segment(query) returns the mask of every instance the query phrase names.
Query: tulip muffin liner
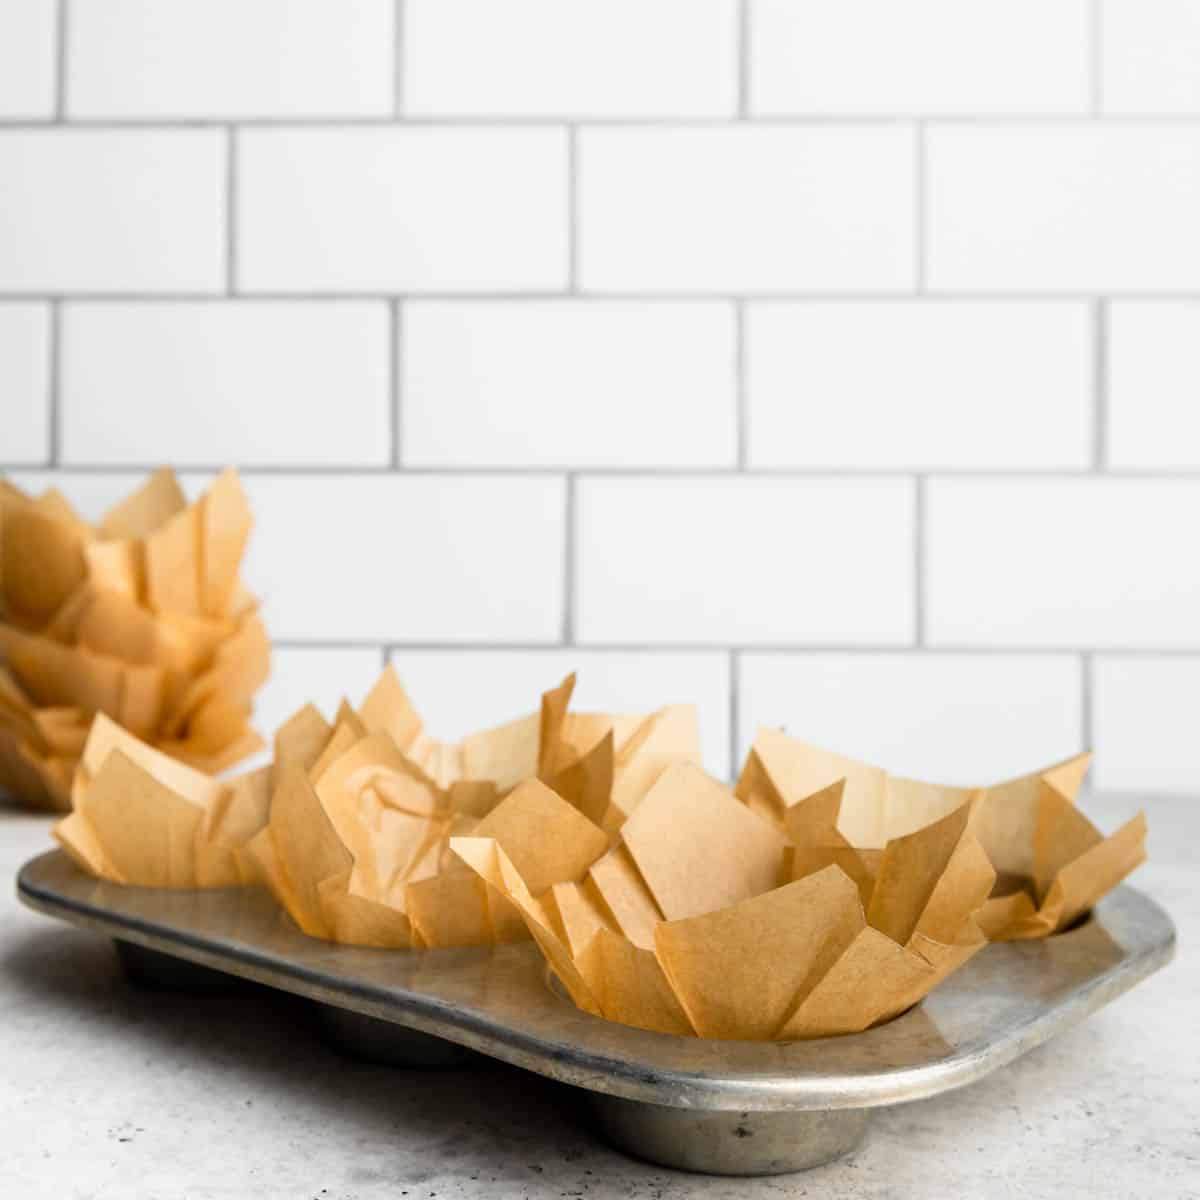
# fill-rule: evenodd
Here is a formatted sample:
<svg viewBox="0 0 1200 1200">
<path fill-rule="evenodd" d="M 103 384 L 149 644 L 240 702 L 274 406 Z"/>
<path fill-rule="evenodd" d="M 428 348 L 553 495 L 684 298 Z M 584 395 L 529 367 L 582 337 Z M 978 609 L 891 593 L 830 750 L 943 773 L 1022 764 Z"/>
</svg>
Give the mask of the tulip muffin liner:
<svg viewBox="0 0 1200 1200">
<path fill-rule="evenodd" d="M 226 470 L 194 504 L 188 504 L 172 472 L 159 471 L 94 526 L 83 520 L 56 490 L 31 498 L 8 482 L 0 482 L 0 787 L 33 808 L 69 809 L 72 783 L 93 717 L 99 712 L 176 759 L 213 774 L 257 751 L 263 743 L 249 725 L 253 696 L 269 674 L 269 643 L 254 600 L 237 576 L 253 519 L 236 473 Z"/>
</svg>

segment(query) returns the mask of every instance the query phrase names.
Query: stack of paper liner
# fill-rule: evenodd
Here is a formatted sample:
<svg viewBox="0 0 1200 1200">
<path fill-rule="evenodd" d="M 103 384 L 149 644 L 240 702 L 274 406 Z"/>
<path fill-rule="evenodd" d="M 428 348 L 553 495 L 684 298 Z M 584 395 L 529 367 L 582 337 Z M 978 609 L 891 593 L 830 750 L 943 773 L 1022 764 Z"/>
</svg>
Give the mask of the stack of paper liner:
<svg viewBox="0 0 1200 1200">
<path fill-rule="evenodd" d="M 163 469 L 92 527 L 54 489 L 34 498 L 0 480 L 0 788 L 36 808 L 69 809 L 72 779 L 94 715 L 100 712 L 173 757 L 213 773 L 257 751 L 262 742 L 249 726 L 252 696 L 269 674 L 269 644 L 254 601 L 237 576 L 253 519 L 235 471 L 224 472 L 197 502 L 189 506 L 172 472 Z"/>
<path fill-rule="evenodd" d="M 687 707 L 667 707 L 645 718 L 570 713 L 573 676 L 543 697 L 540 713 L 448 746 L 430 739 L 390 668 L 357 712 L 344 703 L 332 727 L 309 705 L 279 729 L 273 765 L 223 784 L 160 758 L 109 724 L 98 724 L 86 751 L 73 813 L 55 831 L 63 845 L 89 872 L 118 882 L 181 887 L 265 883 L 304 933 L 341 942 L 390 948 L 440 948 L 533 939 L 577 1007 L 614 1021 L 661 1032 L 724 1039 L 797 1039 L 860 1031 L 907 1010 L 993 938 L 1040 937 L 1067 926 L 1142 861 L 1145 824 L 1141 816 L 1105 840 L 1074 807 L 1086 755 L 997 787 L 958 789 L 902 780 L 773 732 L 760 732 L 734 792 L 700 771 L 695 718 Z"/>
</svg>

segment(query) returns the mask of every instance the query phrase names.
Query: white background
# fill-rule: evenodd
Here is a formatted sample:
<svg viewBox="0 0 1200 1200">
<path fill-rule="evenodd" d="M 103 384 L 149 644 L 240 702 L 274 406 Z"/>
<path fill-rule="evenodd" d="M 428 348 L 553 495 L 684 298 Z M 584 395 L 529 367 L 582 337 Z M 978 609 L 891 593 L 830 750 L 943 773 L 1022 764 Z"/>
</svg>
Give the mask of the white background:
<svg viewBox="0 0 1200 1200">
<path fill-rule="evenodd" d="M 190 487 L 227 462 L 242 466 L 259 521 L 249 571 L 279 648 L 260 718 L 268 729 L 304 698 L 358 697 L 390 653 L 436 732 L 449 735 L 526 710 L 567 668 L 579 667 L 583 705 L 637 708 L 688 698 L 699 703 L 710 767 L 725 774 L 763 722 L 910 774 L 981 783 L 1096 745 L 1099 789 L 1192 791 L 1200 787 L 1196 697 L 1200 687 L 1200 6 L 1189 0 L 18 0 L 0 2 L 0 467 L 27 484 L 55 483 L 92 515 L 162 461 L 188 469 Z"/>
</svg>

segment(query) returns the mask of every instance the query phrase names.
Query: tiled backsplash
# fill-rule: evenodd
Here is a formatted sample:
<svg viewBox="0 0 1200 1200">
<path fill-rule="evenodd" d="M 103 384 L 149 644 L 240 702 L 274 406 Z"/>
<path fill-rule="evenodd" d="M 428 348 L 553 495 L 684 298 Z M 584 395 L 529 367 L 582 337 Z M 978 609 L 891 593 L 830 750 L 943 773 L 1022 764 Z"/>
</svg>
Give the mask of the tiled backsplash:
<svg viewBox="0 0 1200 1200">
<path fill-rule="evenodd" d="M 0 15 L 0 467 L 27 483 L 51 480 L 93 514 L 160 461 L 203 477 L 228 461 L 242 466 L 259 521 L 248 570 L 280 647 L 261 717 L 269 727 L 302 699 L 360 693 L 391 654 L 437 733 L 505 719 L 577 665 L 583 706 L 641 708 L 688 697 L 699 703 L 709 766 L 726 775 L 763 722 L 909 773 L 966 782 L 1007 775 L 1095 743 L 1097 788 L 1196 792 L 1200 769 L 1200 4 L 1182 0 L 3 0 Z"/>
</svg>

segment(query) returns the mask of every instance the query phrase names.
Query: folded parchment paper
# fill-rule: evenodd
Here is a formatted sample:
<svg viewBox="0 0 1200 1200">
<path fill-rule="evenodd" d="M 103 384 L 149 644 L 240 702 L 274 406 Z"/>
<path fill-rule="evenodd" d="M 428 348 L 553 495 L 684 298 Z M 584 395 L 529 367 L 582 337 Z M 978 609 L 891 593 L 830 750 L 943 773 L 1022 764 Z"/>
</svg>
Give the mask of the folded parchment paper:
<svg viewBox="0 0 1200 1200">
<path fill-rule="evenodd" d="M 87 742 L 73 791 L 74 811 L 55 830 L 64 847 L 90 872 L 121 883 L 174 887 L 264 883 L 305 934 L 339 942 L 389 948 L 471 947 L 532 937 L 577 1006 L 608 1019 L 652 1030 L 720 1039 L 795 1039 L 856 1032 L 904 1012 L 995 937 L 1034 937 L 1063 928 L 1141 860 L 1144 823 L 1139 819 L 1105 841 L 1072 805 L 1088 763 L 1085 755 L 1008 783 L 969 790 L 903 780 L 767 730 L 757 737 L 735 791 L 700 770 L 694 713 L 674 706 L 640 718 L 570 712 L 574 676 L 544 695 L 538 713 L 450 744 L 431 739 L 390 667 L 357 710 L 343 701 L 332 724 L 308 704 L 276 732 L 273 765 L 224 783 L 179 764 L 99 717 Z"/>
<path fill-rule="evenodd" d="M 189 506 L 172 472 L 163 469 L 92 527 L 54 489 L 34 498 L 0 481 L 0 786 L 33 807 L 67 809 L 72 779 L 94 715 L 100 713 L 173 757 L 209 772 L 221 771 L 257 750 L 262 742 L 249 726 L 253 695 L 269 672 L 269 643 L 254 602 L 237 575 L 252 521 L 236 471 L 225 471 L 199 500 Z"/>
<path fill-rule="evenodd" d="M 1106 839 L 1074 804 L 1092 757 L 1085 753 L 1010 781 L 973 788 L 953 788 L 899 778 L 880 769 L 830 753 L 774 731 L 762 729 L 757 736 L 737 786 L 738 795 L 752 809 L 788 831 L 801 861 L 854 861 L 847 857 L 853 850 L 867 871 L 877 849 L 888 840 L 968 803 L 972 805 L 972 828 L 998 876 L 993 893 L 977 918 L 990 941 L 1042 937 L 1067 927 L 1145 860 L 1146 821 L 1142 813 Z"/>
<path fill-rule="evenodd" d="M 513 904 L 577 1006 L 610 1019 L 650 1030 L 725 1039 L 792 1039 L 858 1031 L 905 1010 L 987 943 L 974 919 L 992 888 L 995 874 L 970 827 L 972 808 L 967 803 L 907 836 L 890 839 L 869 865 L 843 844 L 802 860 L 781 825 L 765 820 L 693 764 L 668 766 L 621 828 L 616 844 L 588 870 L 587 879 L 544 887 L 530 876 L 497 839 L 486 836 L 454 837 L 450 848 L 485 881 Z"/>
<path fill-rule="evenodd" d="M 472 834 L 496 839 L 540 890 L 579 879 L 610 848 L 610 829 L 618 827 L 668 763 L 699 760 L 698 733 L 692 709 L 672 706 L 643 717 L 568 712 L 574 676 L 544 696 L 539 713 L 449 745 L 429 738 L 392 668 L 387 669 L 358 710 L 343 702 L 332 725 L 309 704 L 277 730 L 273 766 L 222 784 L 157 754 L 101 719 L 92 731 L 76 781 L 73 813 L 56 828 L 56 837 L 92 873 L 123 883 L 183 887 L 263 882 L 306 934 L 336 941 L 383 947 L 446 947 L 504 942 L 529 936 L 518 912 L 503 895 L 489 888 L 448 849 L 451 837 Z M 124 827 L 118 801 L 124 793 L 136 807 L 138 830 Z"/>
</svg>

